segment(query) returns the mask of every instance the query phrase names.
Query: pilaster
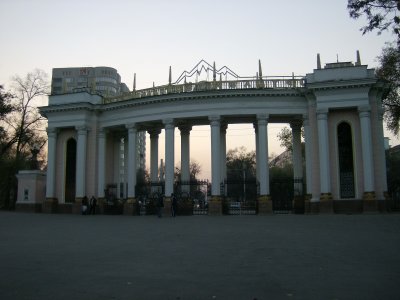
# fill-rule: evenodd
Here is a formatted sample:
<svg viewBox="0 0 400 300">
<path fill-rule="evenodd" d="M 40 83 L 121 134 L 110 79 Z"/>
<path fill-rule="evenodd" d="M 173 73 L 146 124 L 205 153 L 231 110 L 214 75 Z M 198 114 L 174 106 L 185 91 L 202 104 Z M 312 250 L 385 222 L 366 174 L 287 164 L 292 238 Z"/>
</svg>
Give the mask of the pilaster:
<svg viewBox="0 0 400 300">
<path fill-rule="evenodd" d="M 46 200 L 51 203 L 57 202 L 55 191 L 56 169 L 56 149 L 58 129 L 51 127 L 47 127 L 48 143 L 48 162 L 47 166 L 46 187 Z"/>
<path fill-rule="evenodd" d="M 175 125 L 173 119 L 164 119 L 163 123 L 165 127 L 165 196 L 170 197 L 173 192 L 174 176 L 174 133 Z"/>
<path fill-rule="evenodd" d="M 127 176 L 128 194 L 128 200 L 134 201 L 136 195 L 135 194 L 136 180 L 137 180 L 136 176 L 137 168 L 136 164 L 137 162 L 136 158 L 137 140 L 137 128 L 135 123 L 130 123 L 125 126 L 128 130 L 128 166 L 127 168 L 128 172 Z"/>
<path fill-rule="evenodd" d="M 86 175 L 87 143 L 87 137 L 88 127 L 84 126 L 76 126 L 77 134 L 77 154 L 76 177 L 76 189 L 75 202 L 80 203 L 83 197 L 86 196 Z"/>
<path fill-rule="evenodd" d="M 220 116 L 210 116 L 209 118 L 211 129 L 211 162 L 212 172 L 211 176 L 212 184 L 211 192 L 212 196 L 220 196 L 220 178 L 221 180 L 220 171 L 220 149 L 221 145 L 220 138 Z"/>
</svg>

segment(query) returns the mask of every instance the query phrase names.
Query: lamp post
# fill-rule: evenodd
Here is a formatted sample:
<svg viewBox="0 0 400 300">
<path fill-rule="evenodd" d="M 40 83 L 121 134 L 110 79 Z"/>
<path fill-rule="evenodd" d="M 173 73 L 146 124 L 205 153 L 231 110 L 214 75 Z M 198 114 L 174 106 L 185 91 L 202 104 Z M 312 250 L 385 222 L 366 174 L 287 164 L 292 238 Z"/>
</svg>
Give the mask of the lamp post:
<svg viewBox="0 0 400 300">
<path fill-rule="evenodd" d="M 244 161 L 242 165 L 243 179 L 243 202 L 247 201 L 246 200 L 246 164 Z"/>
<path fill-rule="evenodd" d="M 40 146 L 39 143 L 35 142 L 33 142 L 31 149 L 32 156 L 31 159 L 30 166 L 32 170 L 36 170 L 40 168 L 39 167 L 37 156 L 40 150 Z"/>
</svg>

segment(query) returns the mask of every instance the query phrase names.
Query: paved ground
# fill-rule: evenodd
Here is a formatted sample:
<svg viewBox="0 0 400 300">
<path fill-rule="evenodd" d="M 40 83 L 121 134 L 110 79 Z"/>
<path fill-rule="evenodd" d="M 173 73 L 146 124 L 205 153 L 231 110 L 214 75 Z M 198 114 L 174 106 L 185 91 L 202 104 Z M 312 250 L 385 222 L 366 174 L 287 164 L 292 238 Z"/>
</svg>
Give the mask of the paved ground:
<svg viewBox="0 0 400 300">
<path fill-rule="evenodd" d="M 67 299 L 71 300 L 86 299 L 250 299 L 400 299 L 400 215 L 276 215 L 264 217 L 258 216 L 226 216 L 218 217 L 200 216 L 171 218 L 112 216 L 55 215 L 0 212 L 0 299 Z"/>
</svg>

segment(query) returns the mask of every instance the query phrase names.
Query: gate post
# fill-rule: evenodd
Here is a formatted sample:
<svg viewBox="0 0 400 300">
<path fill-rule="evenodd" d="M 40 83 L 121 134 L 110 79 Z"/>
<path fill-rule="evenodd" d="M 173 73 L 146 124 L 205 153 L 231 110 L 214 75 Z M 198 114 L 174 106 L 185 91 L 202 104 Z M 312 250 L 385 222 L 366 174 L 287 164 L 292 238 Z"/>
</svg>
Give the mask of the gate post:
<svg viewBox="0 0 400 300">
<path fill-rule="evenodd" d="M 126 215 L 138 215 L 139 210 L 138 203 L 137 199 L 135 198 L 128 198 L 128 199 L 125 204 L 124 202 L 123 210 L 123 214 Z"/>
<path fill-rule="evenodd" d="M 212 216 L 218 215 L 222 215 L 222 197 L 218 196 L 211 196 L 211 198 L 208 204 L 209 205 L 208 214 Z"/>
<path fill-rule="evenodd" d="M 269 215 L 273 213 L 271 197 L 268 195 L 262 195 L 258 197 L 257 202 L 258 214 L 261 215 Z"/>
</svg>

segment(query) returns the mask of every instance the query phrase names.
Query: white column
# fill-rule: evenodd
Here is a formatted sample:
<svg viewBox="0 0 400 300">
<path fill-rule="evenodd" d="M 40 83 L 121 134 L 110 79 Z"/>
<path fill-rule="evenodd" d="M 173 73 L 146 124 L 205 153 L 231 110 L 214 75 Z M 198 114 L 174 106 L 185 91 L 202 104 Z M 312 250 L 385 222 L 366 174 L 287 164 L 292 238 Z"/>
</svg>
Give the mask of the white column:
<svg viewBox="0 0 400 300">
<path fill-rule="evenodd" d="M 329 151 L 328 128 L 328 110 L 317 110 L 318 129 L 319 149 L 319 156 L 320 176 L 321 190 L 321 194 L 331 194 L 330 175 L 330 171 L 329 162 L 330 164 L 329 155 Z"/>
<path fill-rule="evenodd" d="M 269 185 L 269 176 L 268 153 L 268 144 L 267 133 L 268 119 L 269 115 L 265 114 L 257 114 L 258 134 L 258 145 L 259 149 L 258 154 L 259 162 L 256 163 L 259 164 L 259 176 L 258 176 L 260 184 L 260 196 L 265 196 L 270 194 Z"/>
<path fill-rule="evenodd" d="M 136 197 L 135 192 L 137 172 L 137 162 L 136 158 L 137 148 L 137 129 L 135 123 L 125 125 L 128 130 L 128 163 L 127 170 L 128 174 L 127 174 L 128 196 L 127 194 L 128 199 L 132 199 Z"/>
<path fill-rule="evenodd" d="M 77 149 L 76 172 L 76 193 L 75 198 L 83 198 L 86 194 L 86 162 L 87 150 L 86 152 L 87 146 L 87 130 L 88 130 L 86 126 L 80 126 L 76 128 L 78 137 L 77 140 Z"/>
<path fill-rule="evenodd" d="M 174 131 L 175 127 L 173 119 L 163 120 L 165 127 L 165 196 L 170 197 L 173 192 L 174 178 Z"/>
<path fill-rule="evenodd" d="M 259 165 L 259 147 L 258 130 L 258 125 L 259 124 L 255 123 L 253 125 L 255 132 L 255 136 L 256 154 L 256 177 L 258 183 L 259 181 L 260 172 Z"/>
<path fill-rule="evenodd" d="M 220 178 L 221 180 L 220 171 L 220 143 L 221 145 L 220 138 L 220 116 L 210 116 L 209 118 L 211 127 L 211 162 L 212 172 L 211 176 L 212 184 L 211 192 L 212 196 L 220 196 Z"/>
<path fill-rule="evenodd" d="M 226 132 L 228 125 L 226 124 L 221 124 L 220 129 L 220 154 L 221 152 L 220 159 L 220 182 L 224 182 L 225 179 L 227 179 L 226 157 Z"/>
<path fill-rule="evenodd" d="M 387 176 L 385 155 L 384 136 L 383 121 L 384 109 L 380 107 L 378 111 L 377 138 L 378 143 L 383 146 L 379 146 L 378 149 L 380 149 L 378 157 L 378 163 L 381 169 L 379 181 L 382 192 L 386 192 L 388 191 L 387 184 Z M 384 195 L 382 195 L 382 197 L 377 199 L 384 199 Z M 377 179 L 376 176 L 375 179 Z"/>
<path fill-rule="evenodd" d="M 179 128 L 181 135 L 181 181 L 189 181 L 190 179 L 190 132 L 192 128 L 190 125 L 181 125 L 183 126 L 179 126 Z M 189 186 L 185 186 L 183 187 L 187 187 Z"/>
<path fill-rule="evenodd" d="M 312 134 L 309 121 L 308 116 L 305 116 L 303 120 L 304 129 L 305 143 L 305 152 L 306 174 L 306 185 L 307 189 L 306 193 L 310 195 L 312 194 L 312 181 L 313 183 L 312 174 L 312 163 L 313 157 L 312 140 Z"/>
<path fill-rule="evenodd" d="M 302 194 L 302 183 L 300 182 L 295 181 L 297 180 L 301 180 L 303 176 L 302 156 L 301 141 L 301 123 L 299 122 L 292 122 L 290 125 L 292 129 L 292 145 L 293 149 L 292 153 L 293 161 L 293 168 L 294 180 L 295 180 L 294 184 L 295 192 Z"/>
<path fill-rule="evenodd" d="M 159 128 L 155 128 L 157 129 L 152 129 L 148 131 L 150 135 L 150 178 L 151 182 L 158 182 L 158 147 L 159 135 L 161 131 Z"/>
<path fill-rule="evenodd" d="M 47 128 L 48 142 L 48 161 L 47 165 L 46 188 L 46 198 L 50 199 L 55 198 L 55 189 L 56 167 L 56 154 L 57 132 L 57 128 L 53 128 L 49 127 L 51 128 Z"/>
<path fill-rule="evenodd" d="M 106 145 L 106 135 L 107 131 L 102 128 L 101 127 L 98 133 L 98 182 L 97 197 L 101 198 L 105 197 L 104 193 L 105 185 L 105 167 Z"/>
<path fill-rule="evenodd" d="M 358 107 L 361 127 L 362 151 L 363 162 L 364 186 L 364 192 L 374 192 L 374 171 L 373 160 L 372 145 L 371 128 L 370 111 L 370 107 Z"/>
</svg>

